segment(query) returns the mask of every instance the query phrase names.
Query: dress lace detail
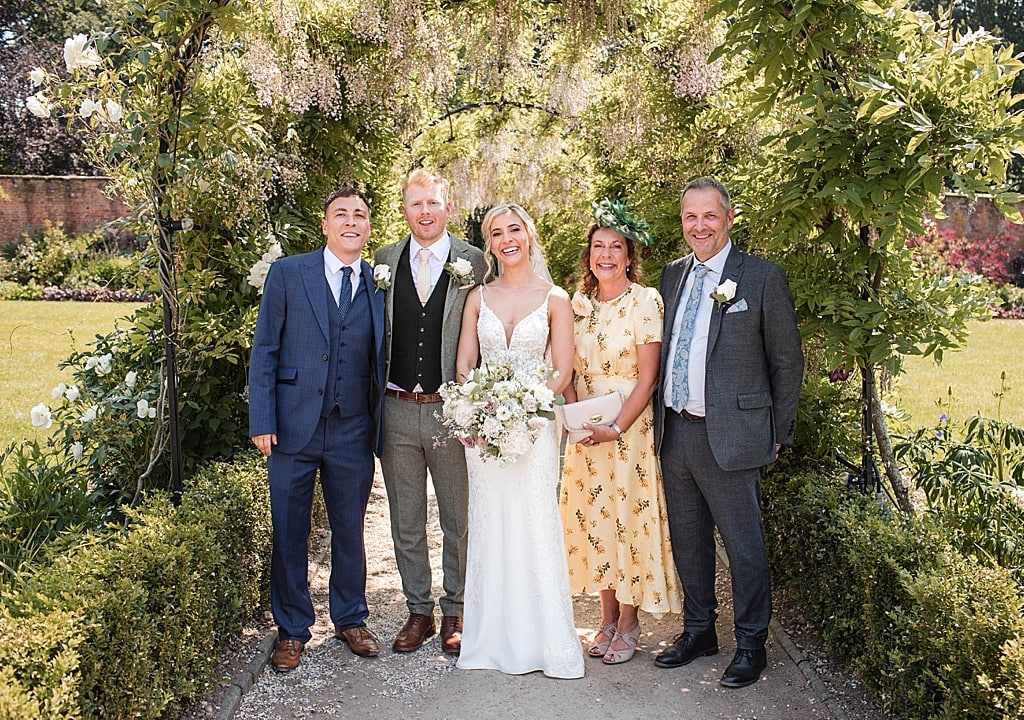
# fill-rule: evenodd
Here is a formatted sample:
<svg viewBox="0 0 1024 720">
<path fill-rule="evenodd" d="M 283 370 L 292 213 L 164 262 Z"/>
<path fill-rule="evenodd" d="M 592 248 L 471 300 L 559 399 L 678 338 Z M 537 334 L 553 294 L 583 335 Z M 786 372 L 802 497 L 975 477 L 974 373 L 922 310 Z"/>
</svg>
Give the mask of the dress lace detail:
<svg viewBox="0 0 1024 720">
<path fill-rule="evenodd" d="M 512 674 L 523 674 L 539 670 L 554 678 L 576 678 L 584 676 L 582 647 L 575 631 L 562 526 L 557 505 L 558 449 L 553 423 L 537 437 L 533 449 L 510 466 L 500 468 L 496 462 L 481 458 L 475 449 L 466 450 L 469 475 L 469 533 L 462 646 L 458 667 L 462 669 L 493 669 Z M 477 325 L 481 356 L 485 362 L 510 362 L 518 372 L 531 372 L 543 362 L 549 334 L 547 299 L 517 324 L 508 338 L 502 320 L 486 305 L 481 292 L 481 308 Z"/>
</svg>

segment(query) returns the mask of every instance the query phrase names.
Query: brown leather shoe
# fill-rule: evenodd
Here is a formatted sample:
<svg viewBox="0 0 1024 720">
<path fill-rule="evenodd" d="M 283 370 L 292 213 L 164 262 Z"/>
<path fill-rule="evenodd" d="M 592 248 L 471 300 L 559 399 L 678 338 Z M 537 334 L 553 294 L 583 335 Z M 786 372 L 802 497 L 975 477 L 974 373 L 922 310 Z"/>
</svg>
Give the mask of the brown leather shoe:
<svg viewBox="0 0 1024 720">
<path fill-rule="evenodd" d="M 442 617 L 440 628 L 441 645 L 444 652 L 451 654 L 458 655 L 461 650 L 461 642 L 463 622 L 461 616 L 446 616 Z"/>
<path fill-rule="evenodd" d="M 359 626 L 342 630 L 336 628 L 336 636 L 344 642 L 348 644 L 353 653 L 362 657 L 377 657 L 379 653 L 379 647 L 377 639 L 374 636 L 365 626 Z"/>
<path fill-rule="evenodd" d="M 412 652 L 421 647 L 424 642 L 436 633 L 435 623 L 432 615 L 427 615 L 411 613 L 407 621 L 397 636 L 392 646 L 394 652 Z"/>
<path fill-rule="evenodd" d="M 292 639 L 279 639 L 270 660 L 273 669 L 279 672 L 288 672 L 295 669 L 300 663 L 300 657 L 304 647 L 304 643 L 300 641 Z"/>
</svg>

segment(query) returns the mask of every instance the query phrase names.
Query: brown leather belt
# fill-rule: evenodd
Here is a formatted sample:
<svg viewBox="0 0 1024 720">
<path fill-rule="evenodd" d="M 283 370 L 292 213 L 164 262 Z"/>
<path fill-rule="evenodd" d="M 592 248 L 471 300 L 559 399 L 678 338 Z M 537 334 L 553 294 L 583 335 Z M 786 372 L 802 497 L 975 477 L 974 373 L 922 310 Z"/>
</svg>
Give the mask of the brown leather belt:
<svg viewBox="0 0 1024 720">
<path fill-rule="evenodd" d="M 683 409 L 679 413 L 681 417 L 689 421 L 704 421 L 706 417 L 695 415 Z"/>
<path fill-rule="evenodd" d="M 403 391 L 405 390 L 387 388 L 385 392 L 387 395 L 401 399 L 418 403 L 434 403 L 441 402 L 443 399 L 439 393 L 418 393 Z"/>
</svg>

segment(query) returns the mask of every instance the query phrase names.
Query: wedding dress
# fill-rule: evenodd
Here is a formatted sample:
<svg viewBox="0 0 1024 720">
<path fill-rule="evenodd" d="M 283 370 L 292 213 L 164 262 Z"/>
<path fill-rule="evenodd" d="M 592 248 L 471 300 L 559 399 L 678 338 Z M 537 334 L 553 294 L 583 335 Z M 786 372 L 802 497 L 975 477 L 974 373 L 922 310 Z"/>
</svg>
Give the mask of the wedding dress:
<svg viewBox="0 0 1024 720">
<path fill-rule="evenodd" d="M 540 433 L 531 449 L 508 467 L 500 467 L 494 459 L 482 459 L 475 448 L 466 448 L 469 479 L 469 532 L 464 600 L 464 622 L 459 669 L 492 669 L 511 674 L 522 674 L 540 670 L 551 678 L 580 678 L 585 672 L 581 645 L 575 630 L 562 527 L 557 503 L 558 453 L 554 422 Z M 518 373 L 530 373 L 543 362 L 549 334 L 547 299 L 516 325 L 507 344 L 502 320 L 487 306 L 481 289 L 481 306 L 477 326 L 481 357 L 484 362 L 510 362 Z"/>
</svg>

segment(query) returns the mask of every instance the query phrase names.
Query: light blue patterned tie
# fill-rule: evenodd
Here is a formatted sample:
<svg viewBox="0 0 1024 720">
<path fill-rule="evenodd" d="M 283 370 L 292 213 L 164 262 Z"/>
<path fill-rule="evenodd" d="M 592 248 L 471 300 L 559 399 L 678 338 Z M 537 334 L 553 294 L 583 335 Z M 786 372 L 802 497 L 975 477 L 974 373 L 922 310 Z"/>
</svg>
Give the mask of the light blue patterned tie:
<svg viewBox="0 0 1024 720">
<path fill-rule="evenodd" d="M 702 297 L 701 293 L 705 277 L 710 269 L 701 263 L 694 266 L 694 279 L 681 320 L 672 368 L 672 408 L 680 413 L 685 406 L 688 398 L 688 366 L 690 345 L 692 341 L 697 313 Z"/>
<path fill-rule="evenodd" d="M 351 280 L 352 268 L 349 266 L 344 266 L 342 270 L 343 274 L 340 287 L 338 302 L 340 315 L 343 321 L 352 304 L 352 284 Z"/>
</svg>

